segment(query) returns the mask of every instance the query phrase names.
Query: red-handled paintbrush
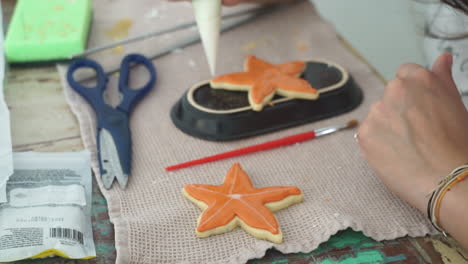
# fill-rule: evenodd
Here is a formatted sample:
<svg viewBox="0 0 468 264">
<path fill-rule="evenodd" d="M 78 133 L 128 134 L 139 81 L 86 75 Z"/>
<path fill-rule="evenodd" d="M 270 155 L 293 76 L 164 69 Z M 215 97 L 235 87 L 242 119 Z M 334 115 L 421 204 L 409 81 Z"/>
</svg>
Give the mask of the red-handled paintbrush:
<svg viewBox="0 0 468 264">
<path fill-rule="evenodd" d="M 358 120 L 352 120 L 345 124 L 346 125 L 332 126 L 328 127 L 294 135 L 275 140 L 262 143 L 256 145 L 250 146 L 227 152 L 218 154 L 211 156 L 175 165 L 166 167 L 166 171 L 170 171 L 193 166 L 207 163 L 215 161 L 262 151 L 275 148 L 305 141 L 310 140 L 322 136 L 334 133 L 342 130 L 356 127 L 358 124 Z"/>
</svg>

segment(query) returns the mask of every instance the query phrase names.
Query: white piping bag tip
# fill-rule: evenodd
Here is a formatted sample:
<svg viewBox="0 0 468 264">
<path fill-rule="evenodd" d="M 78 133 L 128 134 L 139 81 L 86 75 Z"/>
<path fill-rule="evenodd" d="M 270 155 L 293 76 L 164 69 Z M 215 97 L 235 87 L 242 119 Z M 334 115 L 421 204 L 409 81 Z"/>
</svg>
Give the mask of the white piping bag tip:
<svg viewBox="0 0 468 264">
<path fill-rule="evenodd" d="M 211 61 L 213 62 L 209 63 L 209 67 L 211 76 L 215 76 L 216 74 L 216 61 Z"/>
<path fill-rule="evenodd" d="M 209 66 L 211 75 L 215 74 L 217 56 L 220 33 L 221 23 L 221 11 L 222 5 L 221 0 L 193 0 L 192 3 L 194 9 L 194 13 L 197 24 L 202 41 Z"/>
</svg>

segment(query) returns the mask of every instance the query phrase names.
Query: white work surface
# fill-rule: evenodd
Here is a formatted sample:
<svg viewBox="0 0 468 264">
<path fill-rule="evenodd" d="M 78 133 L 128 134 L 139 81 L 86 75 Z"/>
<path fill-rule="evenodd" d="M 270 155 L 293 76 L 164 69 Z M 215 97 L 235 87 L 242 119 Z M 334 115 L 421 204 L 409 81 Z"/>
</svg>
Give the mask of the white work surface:
<svg viewBox="0 0 468 264">
<path fill-rule="evenodd" d="M 415 22 L 416 15 L 414 10 L 412 1 L 406 0 L 310 0 L 315 3 L 321 16 L 333 23 L 339 34 L 348 42 L 387 80 L 392 79 L 399 65 L 406 62 L 412 62 L 425 65 L 426 62 L 422 47 L 422 34 Z"/>
</svg>

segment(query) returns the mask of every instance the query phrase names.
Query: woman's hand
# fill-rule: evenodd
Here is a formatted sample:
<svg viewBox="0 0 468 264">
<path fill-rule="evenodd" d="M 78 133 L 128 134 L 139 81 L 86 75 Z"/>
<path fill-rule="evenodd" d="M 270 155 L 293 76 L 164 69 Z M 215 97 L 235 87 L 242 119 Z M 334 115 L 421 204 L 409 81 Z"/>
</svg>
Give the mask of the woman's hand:
<svg viewBox="0 0 468 264">
<path fill-rule="evenodd" d="M 442 54 L 433 66 L 432 71 L 415 64 L 406 64 L 400 67 L 394 80 L 389 83 L 385 90 L 383 97 L 372 106 L 368 116 L 359 128 L 358 135 L 358 142 L 366 159 L 389 189 L 415 207 L 425 213 L 427 208 L 428 196 L 442 178 L 448 175 L 453 169 L 468 162 L 468 113 L 457 90 L 451 74 L 452 58 L 451 54 Z M 459 183 L 442 201 L 442 212 L 453 212 L 448 215 L 441 214 L 442 226 L 468 247 L 468 233 L 468 226 L 462 224 L 468 217 L 466 201 L 468 201 L 467 181 Z"/>
<path fill-rule="evenodd" d="M 365 158 L 387 186 L 396 194 L 423 212 L 427 205 L 427 196 L 440 180 L 447 175 L 456 167 L 468 162 L 468 115 L 451 75 L 452 55 L 444 54 L 438 58 L 431 71 L 414 64 L 405 64 L 400 67 L 394 80 L 389 83 L 381 99 L 373 104 L 367 118 L 362 124 L 358 132 L 358 141 Z"/>
</svg>

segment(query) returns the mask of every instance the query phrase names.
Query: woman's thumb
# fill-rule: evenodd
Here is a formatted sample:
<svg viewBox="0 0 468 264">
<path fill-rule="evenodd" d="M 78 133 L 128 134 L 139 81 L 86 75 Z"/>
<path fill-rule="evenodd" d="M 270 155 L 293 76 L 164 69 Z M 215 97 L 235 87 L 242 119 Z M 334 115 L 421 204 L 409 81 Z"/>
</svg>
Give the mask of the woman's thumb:
<svg viewBox="0 0 468 264">
<path fill-rule="evenodd" d="M 456 89 L 456 87 L 455 83 L 453 79 L 452 72 L 453 58 L 452 54 L 448 53 L 442 53 L 444 54 L 440 55 L 433 65 L 432 70 L 435 75 L 442 80 L 447 87 L 448 88 L 452 88 Z"/>
</svg>

